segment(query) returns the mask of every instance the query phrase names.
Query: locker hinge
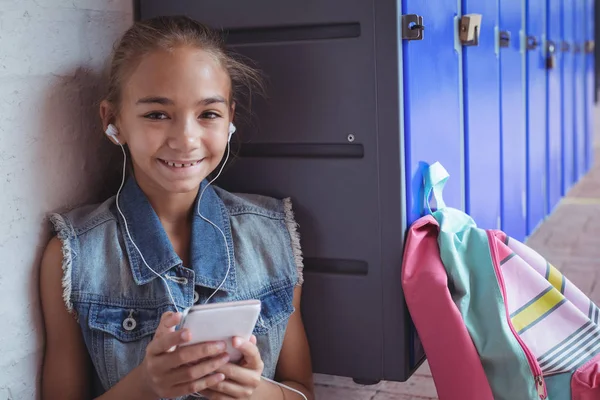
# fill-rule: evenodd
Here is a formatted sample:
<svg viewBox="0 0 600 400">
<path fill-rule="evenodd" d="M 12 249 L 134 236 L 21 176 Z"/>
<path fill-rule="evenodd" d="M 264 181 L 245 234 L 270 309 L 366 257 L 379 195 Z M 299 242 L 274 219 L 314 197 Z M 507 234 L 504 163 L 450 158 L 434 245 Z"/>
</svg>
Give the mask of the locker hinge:
<svg viewBox="0 0 600 400">
<path fill-rule="evenodd" d="M 401 16 L 402 32 L 402 40 L 423 40 L 423 32 L 425 28 L 423 24 L 423 17 L 415 14 L 410 14 Z"/>
<path fill-rule="evenodd" d="M 461 17 L 459 25 L 459 37 L 462 45 L 467 46 L 479 46 L 479 41 L 480 31 L 482 16 L 481 14 L 468 14 Z"/>
</svg>

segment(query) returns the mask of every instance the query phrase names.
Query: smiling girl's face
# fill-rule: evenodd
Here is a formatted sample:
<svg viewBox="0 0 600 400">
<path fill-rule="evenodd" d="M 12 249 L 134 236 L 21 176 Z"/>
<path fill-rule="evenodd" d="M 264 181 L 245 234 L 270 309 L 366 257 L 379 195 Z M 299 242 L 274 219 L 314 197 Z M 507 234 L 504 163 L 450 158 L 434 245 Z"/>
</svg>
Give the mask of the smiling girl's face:
<svg viewBox="0 0 600 400">
<path fill-rule="evenodd" d="M 139 185 L 155 192 L 182 193 L 196 191 L 202 181 L 219 165 L 227 146 L 229 124 L 232 120 L 234 107 L 231 103 L 231 81 L 227 73 L 212 54 L 198 48 L 182 46 L 169 51 L 156 51 L 144 56 L 123 82 L 120 107 L 117 113 L 116 123 L 121 143 L 127 143 L 132 159 L 135 177 Z"/>
</svg>

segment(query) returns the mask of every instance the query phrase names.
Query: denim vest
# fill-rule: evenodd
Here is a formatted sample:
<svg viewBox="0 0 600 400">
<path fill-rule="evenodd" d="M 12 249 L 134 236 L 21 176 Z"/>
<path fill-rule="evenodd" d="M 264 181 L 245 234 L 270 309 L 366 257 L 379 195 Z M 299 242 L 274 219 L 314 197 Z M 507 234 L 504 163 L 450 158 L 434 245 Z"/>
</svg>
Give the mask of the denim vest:
<svg viewBox="0 0 600 400">
<path fill-rule="evenodd" d="M 132 176 L 123 188 L 119 200 L 133 243 L 126 233 L 125 222 L 117 209 L 115 196 L 99 205 L 81 207 L 64 214 L 52 214 L 50 218 L 63 249 L 63 296 L 67 309 L 76 316 L 96 372 L 95 395 L 99 395 L 112 387 L 143 361 L 146 347 L 152 339 L 162 314 L 174 309 L 164 282 L 145 265 L 134 246 L 137 245 L 148 265 L 164 278 L 180 311 L 197 303 L 203 303 L 223 282 L 227 270 L 228 256 L 223 235 L 213 226 L 194 213 L 191 232 L 190 265 L 184 265 L 174 250 L 156 214 L 144 193 Z M 235 194 L 210 186 L 203 193 L 200 213 L 221 229 L 227 240 L 231 262 L 231 269 L 219 291 L 212 297 L 211 302 L 261 299 L 262 309 L 254 331 L 265 367 L 264 376 L 273 379 L 289 316 L 294 310 L 292 303 L 294 286 L 302 284 L 302 259 L 297 231 L 289 199 L 281 200 L 255 195 Z"/>
</svg>

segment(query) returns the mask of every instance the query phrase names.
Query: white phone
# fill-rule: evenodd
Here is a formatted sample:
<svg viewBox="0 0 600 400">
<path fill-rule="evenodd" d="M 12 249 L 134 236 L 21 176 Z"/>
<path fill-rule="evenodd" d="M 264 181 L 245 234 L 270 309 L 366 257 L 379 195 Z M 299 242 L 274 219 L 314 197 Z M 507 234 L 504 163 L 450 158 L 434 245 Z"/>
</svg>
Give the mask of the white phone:
<svg viewBox="0 0 600 400">
<path fill-rule="evenodd" d="M 188 329 L 191 335 L 191 340 L 184 345 L 189 345 L 206 342 L 219 341 L 224 341 L 227 345 L 227 352 L 230 357 L 230 362 L 235 363 L 239 362 L 242 358 L 242 354 L 237 349 L 233 348 L 232 341 L 233 337 L 239 337 L 245 340 L 249 340 L 259 317 L 261 309 L 261 302 L 258 300 L 245 300 L 232 302 L 215 303 L 204 305 L 196 305 L 184 312 L 181 327 Z"/>
</svg>

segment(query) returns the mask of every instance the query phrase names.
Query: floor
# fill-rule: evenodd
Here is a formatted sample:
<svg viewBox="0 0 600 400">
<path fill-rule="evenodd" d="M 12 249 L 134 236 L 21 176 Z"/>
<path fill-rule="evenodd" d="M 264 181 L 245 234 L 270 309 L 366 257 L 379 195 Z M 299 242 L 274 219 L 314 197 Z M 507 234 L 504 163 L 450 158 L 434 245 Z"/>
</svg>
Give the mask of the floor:
<svg viewBox="0 0 600 400">
<path fill-rule="evenodd" d="M 528 245 L 539 252 L 558 268 L 576 285 L 594 301 L 600 305 L 600 287 L 598 280 L 600 276 L 600 206 L 600 161 L 598 161 L 590 173 L 577 184 L 563 200 L 554 212 L 527 241 Z M 317 400 L 430 400 L 437 399 L 437 393 L 428 367 L 426 363 L 405 383 L 383 382 L 373 386 L 355 385 L 351 379 L 317 374 L 315 378 Z M 596 109 L 596 132 L 600 132 L 600 109 Z M 595 146 L 597 154 L 596 161 L 600 158 L 600 143 L 598 139 Z"/>
</svg>

